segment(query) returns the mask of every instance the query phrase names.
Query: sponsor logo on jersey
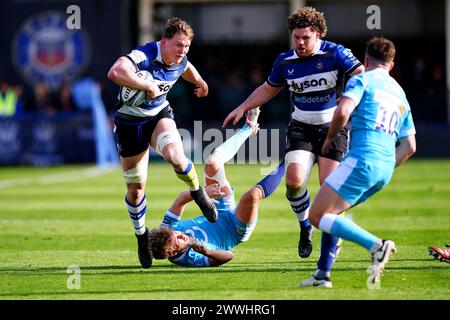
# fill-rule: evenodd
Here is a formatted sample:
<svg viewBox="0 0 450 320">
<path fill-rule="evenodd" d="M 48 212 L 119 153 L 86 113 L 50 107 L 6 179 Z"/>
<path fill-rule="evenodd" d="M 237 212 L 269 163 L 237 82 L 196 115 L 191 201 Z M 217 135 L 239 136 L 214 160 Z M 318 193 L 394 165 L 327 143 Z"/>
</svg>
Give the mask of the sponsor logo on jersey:
<svg viewBox="0 0 450 320">
<path fill-rule="evenodd" d="M 299 82 L 295 82 L 293 81 L 289 83 L 290 89 L 292 91 L 300 93 L 307 89 L 311 87 L 326 86 L 328 85 L 327 79 L 323 78 L 308 80 L 307 80 Z"/>
<path fill-rule="evenodd" d="M 90 60 L 90 55 L 89 44 L 87 36 L 84 32 L 78 29 L 69 30 L 66 26 L 66 22 L 67 16 L 58 11 L 44 11 L 33 16 L 24 22 L 15 35 L 12 47 L 12 53 L 13 61 L 28 83 L 44 82 L 51 88 L 58 88 L 64 81 L 73 79 L 81 73 Z"/>
<path fill-rule="evenodd" d="M 296 104 L 300 104 L 319 103 L 323 103 L 330 102 L 333 96 L 332 94 L 328 94 L 324 96 L 294 96 L 293 99 Z"/>
<path fill-rule="evenodd" d="M 300 77 L 295 79 L 287 79 L 287 83 L 291 92 L 300 93 L 312 92 L 325 90 L 336 87 L 337 76 L 338 70 L 325 72 L 312 74 L 304 77 Z"/>
</svg>

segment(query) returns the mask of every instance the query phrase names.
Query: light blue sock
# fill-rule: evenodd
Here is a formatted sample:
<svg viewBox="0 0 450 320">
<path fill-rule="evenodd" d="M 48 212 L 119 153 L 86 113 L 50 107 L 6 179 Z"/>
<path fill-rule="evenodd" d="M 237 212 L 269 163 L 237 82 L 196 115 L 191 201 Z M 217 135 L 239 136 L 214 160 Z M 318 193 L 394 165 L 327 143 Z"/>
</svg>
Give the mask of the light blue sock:
<svg viewBox="0 0 450 320">
<path fill-rule="evenodd" d="M 218 156 L 223 164 L 227 162 L 235 156 L 239 149 L 246 140 L 251 134 L 251 129 L 248 125 L 244 125 L 241 129 L 234 133 L 234 135 L 228 139 L 218 147 L 212 152 Z"/>
<path fill-rule="evenodd" d="M 320 219 L 319 227 L 321 230 L 333 235 L 356 243 L 371 251 L 378 245 L 381 240 L 369 232 L 363 229 L 356 224 L 350 219 L 333 214 L 326 214 Z"/>
</svg>

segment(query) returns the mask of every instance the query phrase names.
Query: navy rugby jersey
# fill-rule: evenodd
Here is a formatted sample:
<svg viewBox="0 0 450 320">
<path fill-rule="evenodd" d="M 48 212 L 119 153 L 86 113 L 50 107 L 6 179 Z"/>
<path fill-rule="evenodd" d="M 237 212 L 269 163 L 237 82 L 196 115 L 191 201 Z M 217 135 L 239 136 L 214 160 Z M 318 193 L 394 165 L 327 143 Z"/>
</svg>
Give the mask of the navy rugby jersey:
<svg viewBox="0 0 450 320">
<path fill-rule="evenodd" d="M 288 86 L 290 91 L 291 99 L 294 109 L 291 115 L 292 119 L 305 123 L 316 125 L 328 123 L 332 120 L 333 114 L 336 107 L 336 85 L 338 81 L 338 74 L 349 74 L 361 65 L 360 61 L 355 57 L 350 50 L 342 46 L 329 41 L 319 40 L 312 55 L 305 58 L 299 57 L 296 53 L 294 48 L 285 53 L 280 54 L 274 63 L 272 71 L 267 80 L 268 84 L 274 87 Z"/>
<path fill-rule="evenodd" d="M 138 107 L 132 107 L 124 105 L 118 110 L 119 112 L 135 116 L 145 117 L 154 116 L 160 112 L 165 107 L 170 104 L 166 99 L 168 92 L 186 69 L 188 62 L 187 56 L 185 56 L 180 64 L 174 65 L 169 67 L 164 64 L 161 55 L 160 42 L 151 42 L 144 45 L 139 46 L 128 54 L 126 56 L 134 63 L 138 70 L 145 70 L 150 72 L 159 90 L 159 92 L 155 98 L 147 99 Z"/>
</svg>

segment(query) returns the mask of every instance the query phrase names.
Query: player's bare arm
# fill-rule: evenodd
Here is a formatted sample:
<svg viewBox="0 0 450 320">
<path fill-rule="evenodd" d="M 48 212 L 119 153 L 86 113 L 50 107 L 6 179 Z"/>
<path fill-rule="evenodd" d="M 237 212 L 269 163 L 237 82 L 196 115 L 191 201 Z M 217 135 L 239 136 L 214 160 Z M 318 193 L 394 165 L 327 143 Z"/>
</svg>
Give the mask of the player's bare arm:
<svg viewBox="0 0 450 320">
<path fill-rule="evenodd" d="M 261 106 L 266 103 L 270 100 L 281 91 L 282 87 L 273 87 L 266 82 L 261 85 L 238 107 L 231 112 L 226 118 L 223 123 L 222 128 L 224 128 L 227 126 L 228 122 L 233 121 L 233 125 L 236 125 L 241 118 L 242 118 L 246 111 Z"/>
<path fill-rule="evenodd" d="M 187 190 L 180 192 L 180 193 L 174 201 L 169 209 L 169 210 L 178 215 L 182 215 L 187 204 L 193 200 L 190 194 L 189 190 Z"/>
<path fill-rule="evenodd" d="M 404 138 L 399 140 L 396 149 L 396 168 L 400 165 L 413 155 L 416 151 L 416 140 L 414 135 Z"/>
<path fill-rule="evenodd" d="M 149 98 L 154 98 L 160 92 L 156 85 L 151 81 L 145 81 L 137 76 L 135 72 L 136 69 L 133 63 L 127 58 L 122 56 L 115 62 L 111 68 L 108 73 L 108 78 L 115 83 L 120 86 L 122 86 L 140 90 L 145 90 Z"/>
<path fill-rule="evenodd" d="M 351 98 L 343 97 L 340 101 L 338 106 L 336 109 L 328 131 L 327 136 L 322 148 L 322 153 L 327 154 L 331 146 L 332 142 L 338 133 L 347 123 L 349 119 L 351 114 L 356 107 L 355 103 Z"/>
<path fill-rule="evenodd" d="M 190 190 L 186 190 L 181 192 L 172 204 L 170 208 L 169 208 L 173 213 L 181 215 L 184 211 L 185 208 L 187 204 L 193 200 L 189 191 Z M 221 198 L 225 195 L 220 190 L 219 185 L 216 183 L 205 187 L 205 191 L 210 198 L 215 199 Z"/>
<path fill-rule="evenodd" d="M 226 263 L 230 261 L 234 258 L 234 254 L 230 251 L 224 250 L 212 250 L 200 244 L 192 244 L 192 249 L 199 253 L 200 253 L 208 257 L 209 259 L 210 266 L 218 266 Z"/>
<path fill-rule="evenodd" d="M 187 66 L 182 76 L 186 81 L 193 83 L 196 87 L 194 90 L 194 94 L 198 97 L 205 97 L 208 95 L 209 89 L 207 84 L 202 78 L 199 73 L 193 65 L 189 62 L 188 62 Z"/>
<path fill-rule="evenodd" d="M 350 77 L 361 73 L 365 72 L 365 68 L 364 65 L 360 65 L 359 67 L 354 70 L 354 71 L 349 74 Z"/>
</svg>

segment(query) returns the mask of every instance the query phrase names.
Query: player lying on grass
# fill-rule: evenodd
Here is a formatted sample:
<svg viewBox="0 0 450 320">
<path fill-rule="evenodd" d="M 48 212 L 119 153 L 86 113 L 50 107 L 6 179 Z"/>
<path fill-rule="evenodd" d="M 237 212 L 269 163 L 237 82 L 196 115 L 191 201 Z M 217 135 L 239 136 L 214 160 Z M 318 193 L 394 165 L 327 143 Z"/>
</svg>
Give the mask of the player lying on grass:
<svg viewBox="0 0 450 320">
<path fill-rule="evenodd" d="M 256 133 L 258 125 L 256 121 L 259 113 L 259 109 L 253 109 L 247 115 L 247 120 L 243 128 L 236 133 L 215 150 L 207 159 L 204 170 L 205 182 L 205 190 L 209 196 L 217 201 L 216 205 L 219 212 L 219 220 L 215 223 L 209 223 L 204 216 L 188 220 L 180 220 L 185 207 L 192 199 L 188 191 L 182 191 L 165 215 L 161 227 L 151 230 L 150 235 L 153 257 L 157 259 L 167 259 L 176 265 L 191 267 L 206 267 L 217 266 L 228 262 L 233 259 L 234 255 L 230 250 L 241 242 L 248 240 L 257 223 L 259 201 L 269 196 L 277 187 L 285 173 L 284 161 L 270 174 L 243 194 L 236 208 L 233 190 L 225 175 L 224 164 L 232 158 L 250 135 Z"/>
</svg>

